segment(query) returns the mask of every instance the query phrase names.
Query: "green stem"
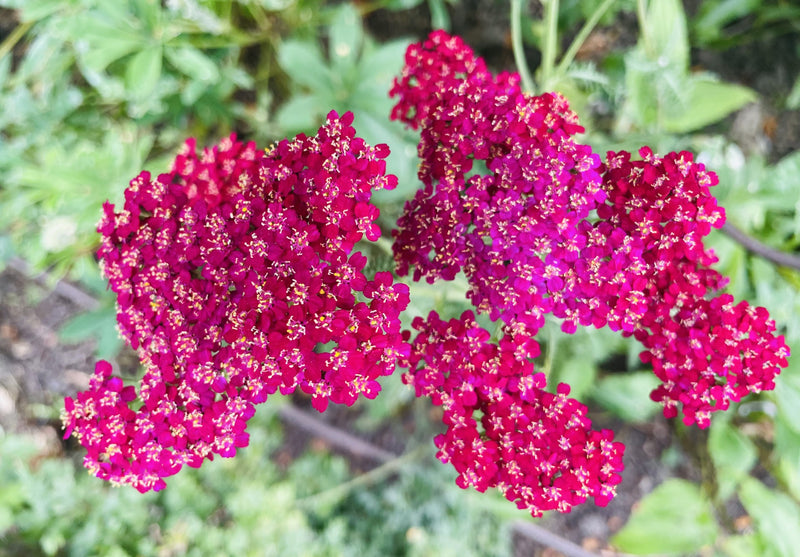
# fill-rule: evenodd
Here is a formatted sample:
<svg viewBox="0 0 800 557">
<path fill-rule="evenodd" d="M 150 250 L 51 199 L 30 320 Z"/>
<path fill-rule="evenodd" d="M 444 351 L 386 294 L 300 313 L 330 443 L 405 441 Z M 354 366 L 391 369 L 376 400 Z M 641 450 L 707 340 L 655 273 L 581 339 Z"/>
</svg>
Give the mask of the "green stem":
<svg viewBox="0 0 800 557">
<path fill-rule="evenodd" d="M 523 90 L 528 93 L 533 93 L 535 90 L 535 84 L 530 72 L 525 56 L 524 51 L 521 28 L 521 12 L 522 0 L 511 0 L 511 24 L 512 46 L 515 63 L 521 78 L 522 86 Z"/>
<path fill-rule="evenodd" d="M 552 87 L 554 83 L 554 70 L 558 44 L 558 24 L 559 0 L 543 0 L 544 11 L 545 31 L 544 42 L 542 50 L 542 61 L 540 79 L 542 86 L 543 92 L 549 91 Z"/>
<path fill-rule="evenodd" d="M 642 38 L 644 42 L 647 55 L 649 56 L 652 51 L 651 46 L 651 39 L 648 32 L 647 21 L 647 0 L 637 0 L 637 17 Z"/>
<path fill-rule="evenodd" d="M 0 59 L 4 58 L 14 47 L 21 38 L 25 35 L 35 22 L 33 21 L 27 21 L 17 26 L 12 33 L 8 35 L 6 39 L 0 45 Z"/>
<path fill-rule="evenodd" d="M 580 48 L 586 40 L 599 21 L 605 13 L 616 0 L 606 0 L 600 4 L 585 23 L 576 36 L 556 69 L 556 75 L 564 75 L 571 64 Z"/>
</svg>

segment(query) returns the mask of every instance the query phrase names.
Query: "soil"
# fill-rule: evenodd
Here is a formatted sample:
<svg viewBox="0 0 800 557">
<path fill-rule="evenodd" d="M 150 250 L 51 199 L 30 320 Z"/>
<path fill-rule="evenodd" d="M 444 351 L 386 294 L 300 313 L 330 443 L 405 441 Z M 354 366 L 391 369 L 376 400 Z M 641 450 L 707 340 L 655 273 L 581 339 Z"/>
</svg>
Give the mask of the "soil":
<svg viewBox="0 0 800 557">
<path fill-rule="evenodd" d="M 25 433 L 40 441 L 43 454 L 60 454 L 69 449 L 60 439 L 60 421 L 49 408 L 64 396 L 86 388 L 94 362 L 93 342 L 70 345 L 59 341 L 58 328 L 72 316 L 86 309 L 85 299 L 73 296 L 74 290 L 53 288 L 53 283 L 44 285 L 26 273 L 9 267 L 0 277 L 0 431 Z M 595 427 L 613 427 L 619 440 L 626 444 L 625 473 L 616 498 L 604 509 L 587 503 L 567 515 L 551 514 L 538 523 L 557 536 L 574 544 L 558 552 L 533 534 L 514 529 L 514 556 L 535 556 L 580 555 L 579 548 L 597 555 L 611 555 L 607 539 L 624 524 L 638 500 L 667 478 L 675 476 L 699 479 L 699 469 L 692 461 L 664 457 L 677 454 L 672 425 L 660 416 L 643 425 L 619 424 L 602 415 L 594 415 Z M 751 86 L 764 96 L 756 108 L 749 107 L 730 119 L 731 135 L 749 149 L 761 149 L 773 160 L 800 148 L 800 110 L 788 111 L 781 105 L 800 69 L 796 50 L 800 33 L 767 38 L 724 52 L 706 50 L 693 52 L 695 66 L 712 71 L 725 79 Z M 513 68 L 506 9 L 492 0 L 464 0 L 449 8 L 454 32 L 462 35 L 496 70 Z M 381 40 L 401 36 L 422 38 L 430 29 L 426 2 L 407 12 L 374 11 L 367 19 L 371 32 Z M 308 442 L 321 439 L 330 446 L 336 446 L 320 429 L 287 419 L 287 427 L 294 428 L 293 443 L 276 456 L 289 462 Z M 365 440 L 375 448 L 394 455 L 403 451 L 402 430 L 388 423 Z M 357 413 L 335 407 L 327 414 L 314 417 L 343 432 L 363 436 L 353 428 Z M 338 449 L 351 457 L 354 470 L 366 470 L 378 463 L 376 456 L 353 456 L 347 449 Z M 7 11 L 0 10 L 0 36 L 12 28 Z M 598 29 L 595 39 L 606 37 L 621 37 L 617 29 Z M 527 55 L 535 67 L 538 54 L 532 49 Z M 301 409 L 308 404 L 301 398 L 296 403 Z M 747 127 L 741 121 L 750 118 Z"/>
</svg>

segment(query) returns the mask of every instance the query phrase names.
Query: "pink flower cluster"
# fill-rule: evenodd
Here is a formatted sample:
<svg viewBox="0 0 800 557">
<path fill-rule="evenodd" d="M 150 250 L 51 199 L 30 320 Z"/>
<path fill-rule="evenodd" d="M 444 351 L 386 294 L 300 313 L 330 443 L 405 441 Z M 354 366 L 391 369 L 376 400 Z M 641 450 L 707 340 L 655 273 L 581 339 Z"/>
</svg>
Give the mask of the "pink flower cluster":
<svg viewBox="0 0 800 557">
<path fill-rule="evenodd" d="M 684 423 L 708 427 L 711 412 L 722 410 L 748 394 L 773 389 L 775 376 L 786 366 L 789 350 L 782 336 L 775 335 L 775 324 L 765 309 L 752 307 L 745 301 L 735 304 L 731 295 L 714 293 L 725 286 L 728 280 L 709 267 L 717 258 L 703 247 L 703 237 L 724 223 L 724 213 L 708 189 L 717 183 L 716 176 L 694 161 L 690 152 L 671 153 L 662 158 L 655 156 L 649 148 L 641 148 L 641 161 L 631 161 L 629 153 L 609 153 L 603 174 L 604 189 L 608 192 L 608 202 L 598 208 L 599 221 L 594 226 L 595 243 L 585 258 L 585 265 L 599 269 L 588 281 L 596 285 L 609 325 L 634 336 L 648 349 L 641 355 L 643 362 L 652 364 L 654 372 L 663 383 L 652 394 L 653 400 L 662 403 L 666 417 L 676 417 L 680 405 Z"/>
<path fill-rule="evenodd" d="M 404 375 L 404 381 L 414 386 L 417 396 L 427 396 L 442 409 L 447 431 L 435 439 L 439 460 L 452 463 L 459 474 L 457 484 L 463 488 L 471 486 L 482 492 L 496 486 L 508 499 L 537 516 L 550 509 L 565 512 L 592 497 L 598 505 L 605 506 L 615 494 L 615 487 L 621 480 L 623 445 L 614 441 L 611 430 L 594 431 L 586 414 L 588 408 L 569 396 L 569 386 L 561 383 L 555 394 L 545 391 L 545 374 L 534 372 L 532 358 L 539 354 L 539 345 L 527 335 L 508 332 L 498 343 L 491 342 L 489 332 L 477 325 L 470 311 L 446 323 L 433 311 L 426 321 L 418 317 L 412 325 L 417 331 L 410 357 L 402 364 L 411 370 Z"/>
<path fill-rule="evenodd" d="M 425 43 L 408 48 L 404 73 L 391 92 L 400 97 L 392 116 L 422 129 L 420 177 L 424 185 L 407 205 L 398 223 L 394 248 L 399 274 L 407 274 L 413 264 L 415 278 L 451 280 L 462 270 L 470 281 L 469 299 L 477 309 L 507 323 L 524 324 L 534 335 L 544 323 L 544 315 L 551 312 L 565 320 L 565 327 L 574 331 L 579 311 L 568 302 L 592 303 L 575 283 L 564 280 L 568 270 L 580 265 L 581 252 L 589 242 L 586 218 L 606 197 L 599 172 L 600 158 L 587 146 L 576 143 L 571 136 L 582 129 L 564 98 L 555 93 L 532 98 L 521 93 L 518 75 L 502 74 L 495 80 L 484 65 L 460 39 L 437 30 Z M 483 161 L 489 172 L 473 171 L 476 161 Z"/>
<path fill-rule="evenodd" d="M 707 427 L 711 411 L 723 410 L 749 393 L 774 388 L 774 378 L 786 364 L 789 351 L 766 310 L 716 293 L 727 281 L 709 266 L 717 259 L 703 247 L 703 237 L 724 223 L 724 213 L 708 190 L 718 179 L 684 152 L 657 157 L 647 147 L 639 151 L 643 161 L 630 161 L 630 153 L 610 153 L 604 165 L 590 147 L 576 143 L 572 136 L 582 130 L 564 98 L 555 93 L 534 97 L 521 92 L 518 75 L 505 73 L 494 77 L 461 39 L 436 30 L 426 41 L 408 48 L 405 68 L 390 93 L 399 98 L 391 116 L 421 130 L 419 176 L 424 184 L 399 218 L 394 251 L 400 275 L 414 269 L 414 279 L 451 280 L 462 271 L 470 284 L 468 296 L 478 311 L 504 323 L 504 333 L 530 338 L 542 327 L 546 313 L 561 319 L 563 331 L 571 333 L 579 326 L 608 327 L 636 337 L 648 349 L 641 354 L 664 384 L 651 394 L 671 418 L 681 408 L 685 423 Z M 428 384 L 452 354 L 436 358 L 433 343 L 455 343 L 453 334 L 445 335 L 436 315 L 417 324 L 418 336 L 406 381 L 439 400 Z M 484 488 L 494 473 L 478 453 L 459 452 L 459 460 L 443 449 L 440 456 L 455 463 L 465 482 Z M 445 420 L 451 428 L 439 448 L 474 442 L 475 427 L 452 428 L 453 417 L 446 412 Z M 432 357 L 425 368 L 415 369 L 423 354 Z M 532 377 L 532 369 L 526 369 L 519 378 Z M 489 428 L 477 439 L 490 439 Z M 516 361 L 511 367 L 520 370 L 526 367 Z M 499 338 L 500 353 L 506 338 Z"/>
<path fill-rule="evenodd" d="M 369 202 L 372 190 L 396 187 L 396 177 L 385 174 L 386 145 L 368 146 L 352 129 L 353 114 L 331 114 L 315 136 L 282 141 L 265 152 L 231 138 L 198 156 L 190 139 L 176 159 L 171 172 L 153 178 L 145 171 L 129 183 L 122 211 L 107 203 L 98 229 L 103 238 L 99 253 L 102 269 L 118 299 L 118 323 L 124 339 L 137 350 L 146 370 L 137 395 L 142 403 L 135 409 L 136 389 L 113 376 L 108 362 L 98 362 L 89 390 L 66 400 L 65 427 L 88 449 L 84 464 L 100 478 L 133 485 L 141 491 L 164 488 L 164 477 L 175 473 L 185 464 L 197 466 L 215 454 L 228 457 L 249 442 L 244 428 L 256 405 L 275 392 L 289 393 L 298 388 L 312 396 L 313 405 L 322 412 L 329 402 L 352 404 L 360 394 L 373 399 L 381 388 L 375 380 L 394 371 L 397 359 L 407 355 L 409 348 L 400 335 L 399 313 L 408 305 L 408 288 L 383 271 L 368 281 L 363 272 L 367 258 L 352 249 L 363 236 L 375 241 L 380 232 L 374 223 L 379 211 Z"/>
</svg>

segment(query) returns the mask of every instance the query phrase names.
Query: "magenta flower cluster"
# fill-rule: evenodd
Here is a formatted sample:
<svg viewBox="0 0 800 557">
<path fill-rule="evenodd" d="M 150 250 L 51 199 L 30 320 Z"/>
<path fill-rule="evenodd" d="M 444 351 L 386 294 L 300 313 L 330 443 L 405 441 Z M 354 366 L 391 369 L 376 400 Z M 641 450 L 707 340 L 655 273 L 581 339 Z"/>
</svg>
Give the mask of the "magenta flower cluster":
<svg viewBox="0 0 800 557">
<path fill-rule="evenodd" d="M 420 131 L 420 189 L 406 205 L 393 236 L 398 274 L 434 282 L 464 275 L 469 283 L 468 298 L 478 313 L 499 322 L 495 336 L 477 323 L 473 311 L 447 321 L 434 311 L 401 333 L 400 314 L 409 304 L 409 288 L 384 271 L 365 277 L 366 256 L 355 250 L 357 242 L 380 237 L 371 191 L 397 186 L 397 178 L 386 174 L 386 145 L 371 147 L 355 135 L 352 114 L 331 114 L 315 136 L 284 140 L 263 152 L 232 137 L 198 155 L 194 140 L 188 140 L 167 175 L 140 174 L 127 187 L 122 210 L 106 202 L 100 224 L 100 265 L 118 299 L 117 317 L 122 336 L 138 353 L 145 371 L 138 390 L 113 375 L 109 362 L 98 362 L 88 390 L 66 400 L 64 427 L 88 449 L 84 464 L 98 477 L 146 491 L 165 487 L 164 478 L 217 455 L 229 457 L 248 444 L 247 421 L 270 394 L 304 391 L 318 410 L 379 394 L 378 379 L 403 367 L 403 380 L 441 409 L 446 431 L 435 438 L 439 459 L 455 466 L 460 487 L 495 488 L 535 517 L 550 509 L 565 512 L 590 498 L 607 505 L 622 477 L 624 447 L 609 430 L 593 430 L 585 405 L 570 397 L 566 383 L 546 391 L 546 378 L 533 367 L 541 349 L 535 338 L 550 314 L 571 334 L 580 326 L 608 327 L 643 343 L 642 361 L 651 364 L 661 384 L 651 395 L 671 418 L 681 412 L 686 425 L 708 426 L 711 415 L 750 393 L 771 389 L 790 352 L 766 311 L 720 293 L 727 280 L 710 266 L 717 261 L 702 239 L 726 217 L 709 190 L 718 180 L 686 152 L 659 157 L 644 147 L 635 161 L 628 152 L 609 153 L 604 161 L 574 137 L 583 130 L 561 94 L 524 95 L 517 73 L 493 74 L 462 40 L 438 30 L 407 50 L 405 68 L 389 93 L 398 99 L 391 116 Z"/>
<path fill-rule="evenodd" d="M 154 178 L 144 171 L 126 189 L 124 208 L 117 212 L 107 203 L 98 229 L 102 236 L 100 265 L 118 299 L 118 323 L 123 337 L 138 353 L 146 371 L 138 392 L 140 408 L 130 407 L 137 391 L 111 375 L 110 363 L 99 361 L 89 389 L 66 401 L 65 426 L 88 450 L 84 465 L 101 478 L 134 486 L 141 491 L 164 488 L 164 477 L 176 473 L 183 465 L 198 466 L 213 455 L 232 456 L 249 441 L 244 428 L 256 405 L 277 391 L 287 394 L 299 387 L 321 412 L 330 402 L 351 404 L 361 395 L 374 399 L 380 388 L 377 378 L 393 373 L 398 358 L 407 355 L 408 345 L 401 339 L 399 314 L 408 304 L 408 287 L 382 271 L 369 281 L 363 273 L 366 257 L 352 248 L 364 237 L 376 240 L 378 209 L 369 203 L 372 190 L 396 187 L 396 177 L 385 174 L 386 145 L 370 147 L 354 133 L 351 112 L 339 117 L 334 111 L 316 136 L 284 140 L 265 152 L 231 138 L 197 156 L 192 139 L 178 156 L 171 172 Z"/>
<path fill-rule="evenodd" d="M 395 232 L 394 251 L 399 273 L 433 282 L 463 273 L 469 284 L 468 296 L 477 311 L 503 323 L 502 333 L 488 349 L 489 335 L 468 316 L 445 325 L 434 311 L 427 320 L 414 322 L 417 332 L 404 380 L 443 407 L 447 434 L 437 440 L 441 458 L 456 465 L 462 485 L 499 486 L 507 496 L 536 515 L 550 507 L 565 511 L 591 494 L 603 505 L 622 471 L 622 445 L 612 442 L 609 432 L 592 432 L 581 405 L 565 397 L 569 389 L 559 385 L 557 399 L 546 397 L 529 361 L 534 355 L 517 343 L 531 343 L 548 314 L 560 319 L 564 332 L 574 333 L 578 326 L 609 327 L 644 343 L 643 362 L 651 363 L 662 384 L 651 395 L 671 418 L 681 410 L 686 425 L 708 426 L 711 412 L 723 410 L 746 395 L 774 387 L 774 378 L 786 364 L 789 351 L 767 311 L 718 293 L 727 281 L 709 266 L 717 260 L 703 245 L 703 237 L 724 223 L 724 213 L 708 190 L 718 179 L 684 152 L 659 157 L 643 147 L 640 161 L 632 161 L 629 152 L 609 153 L 605 163 L 587 146 L 575 142 L 574 135 L 582 130 L 564 98 L 555 93 L 534 97 L 522 93 L 517 74 L 492 75 L 461 39 L 436 30 L 426 41 L 409 47 L 403 72 L 390 93 L 398 99 L 391 116 L 421 130 L 419 175 L 424 185 L 406 205 Z M 491 405 L 496 400 L 515 400 L 513 414 L 519 416 L 525 398 L 514 390 L 530 381 L 540 414 L 567 403 L 581 419 L 570 424 L 556 420 L 503 421 Z M 583 446 L 600 435 L 606 448 L 588 464 Z M 557 475 L 548 477 L 541 470 L 557 463 Z M 519 445 L 539 448 L 531 453 L 519 453 Z M 482 416 L 483 434 L 476 426 L 476 415 Z"/>
<path fill-rule="evenodd" d="M 411 370 L 404 375 L 404 381 L 414 386 L 417 396 L 429 396 L 435 405 L 441 406 L 447 431 L 435 438 L 439 460 L 452 463 L 458 472 L 457 484 L 463 488 L 471 486 L 482 492 L 495 486 L 509 499 L 536 517 L 549 510 L 564 512 L 592 497 L 598 505 L 605 506 L 615 494 L 615 487 L 621 480 L 623 444 L 613 441 L 613 432 L 592 430 L 586 406 L 567 396 L 571 388 L 562 382 L 554 394 L 544 390 L 546 380 L 544 374 L 534 372 L 533 358 L 539 355 L 539 345 L 526 334 L 513 334 L 510 330 L 496 343 L 492 342 L 490 333 L 477 324 L 471 311 L 445 323 L 434 311 L 427 319 L 417 318 L 412 325 L 417 331 L 410 357 L 403 365 Z"/>
</svg>

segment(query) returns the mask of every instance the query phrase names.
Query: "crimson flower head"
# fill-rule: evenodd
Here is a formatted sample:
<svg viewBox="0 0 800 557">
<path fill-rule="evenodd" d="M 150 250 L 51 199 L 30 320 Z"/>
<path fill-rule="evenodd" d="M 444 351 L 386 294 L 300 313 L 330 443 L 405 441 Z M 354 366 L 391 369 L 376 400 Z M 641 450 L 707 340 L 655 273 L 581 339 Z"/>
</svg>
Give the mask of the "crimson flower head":
<svg viewBox="0 0 800 557">
<path fill-rule="evenodd" d="M 110 363 L 99 361 L 88 390 L 66 400 L 65 427 L 88 449 L 84 464 L 100 478 L 133 485 L 141 491 L 164 488 L 164 477 L 176 473 L 183 465 L 198 466 L 213 455 L 232 456 L 249 441 L 244 428 L 256 405 L 277 391 L 286 394 L 298 388 L 312 396 L 313 406 L 322 412 L 329 402 L 351 404 L 361 395 L 374 399 L 380 388 L 377 379 L 394 371 L 397 358 L 408 354 L 408 345 L 401 339 L 399 314 L 408 304 L 408 287 L 394 282 L 389 273 L 377 273 L 371 281 L 363 273 L 367 258 L 353 248 L 362 238 L 377 239 L 377 210 L 370 202 L 372 190 L 396 187 L 396 177 L 385 174 L 386 145 L 371 147 L 355 134 L 352 114 L 331 114 L 315 136 L 282 141 L 265 152 L 232 137 L 198 155 L 190 138 L 176 159 L 171 172 L 154 178 L 145 171 L 129 183 L 121 211 L 106 203 L 98 229 L 103 238 L 99 253 L 101 267 L 118 299 L 118 324 L 123 338 L 137 350 L 146 372 L 137 391 L 112 375 Z"/>
<path fill-rule="evenodd" d="M 409 369 L 402 379 L 415 388 L 417 396 L 427 396 L 442 409 L 446 432 L 435 439 L 439 459 L 452 464 L 458 472 L 457 484 L 463 488 L 471 486 L 482 492 L 495 486 L 509 499 L 535 516 L 541 516 L 544 511 L 555 510 L 566 513 L 592 496 L 598 505 L 605 506 L 613 497 L 623 469 L 624 444 L 613 441 L 613 432 L 592 430 L 585 405 L 569 397 L 569 386 L 561 383 L 555 393 L 545 391 L 545 375 L 535 372 L 531 358 L 539 354 L 539 345 L 526 334 L 507 333 L 499 342 L 492 342 L 490 333 L 477 324 L 471 311 L 446 323 L 433 311 L 427 319 L 417 318 L 413 325 L 418 332 L 413 342 L 411 354 L 403 366 Z"/>
<path fill-rule="evenodd" d="M 773 388 L 775 376 L 786 366 L 789 350 L 766 311 L 719 293 L 728 281 L 711 267 L 717 258 L 703 245 L 703 237 L 724 223 L 724 212 L 709 191 L 718 179 L 684 151 L 660 157 L 644 147 L 635 161 L 628 152 L 609 153 L 605 162 L 573 137 L 582 130 L 561 94 L 524 95 L 517 74 L 491 75 L 485 64 L 461 39 L 436 30 L 425 41 L 408 47 L 405 66 L 390 93 L 398 99 L 391 116 L 420 131 L 420 189 L 404 208 L 395 233 L 394 255 L 400 275 L 413 272 L 414 280 L 451 280 L 463 272 L 469 284 L 468 297 L 477 311 L 502 322 L 502 336 L 478 352 L 479 364 L 463 362 L 453 350 L 463 334 L 489 338 L 467 322 L 444 324 L 435 316 L 415 322 L 416 336 L 405 380 L 445 409 L 446 436 L 437 439 L 441 458 L 456 465 L 460 483 L 482 489 L 495 484 L 536 515 L 543 507 L 568 509 L 588 493 L 584 488 L 576 500 L 562 491 L 557 499 L 522 498 L 507 486 L 518 483 L 498 478 L 510 466 L 545 479 L 535 460 L 499 454 L 498 436 L 510 435 L 520 443 L 527 442 L 518 422 L 495 427 L 485 421 L 506 419 L 478 396 L 478 386 L 509 373 L 518 379 L 502 386 L 515 398 L 514 384 L 544 385 L 514 349 L 509 359 L 504 343 L 533 338 L 549 313 L 560 320 L 563 331 L 573 334 L 579 326 L 609 327 L 641 341 L 646 349 L 641 356 L 663 383 L 651 395 L 671 418 L 682 412 L 686 425 L 709 426 L 711 412 L 724 410 L 747 394 Z M 540 421 L 542 428 L 569 431 L 586 426 Z M 594 483 L 610 494 L 612 475 Z M 483 431 L 474 424 L 473 408 L 483 413 Z M 534 402 L 544 408 L 553 402 L 543 395 Z M 527 486 L 540 495 L 547 482 Z M 563 400 L 568 391 L 559 385 L 556 396 Z"/>
</svg>

